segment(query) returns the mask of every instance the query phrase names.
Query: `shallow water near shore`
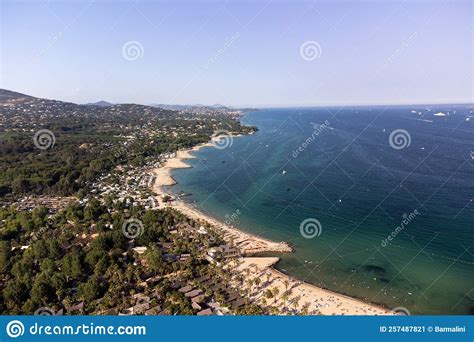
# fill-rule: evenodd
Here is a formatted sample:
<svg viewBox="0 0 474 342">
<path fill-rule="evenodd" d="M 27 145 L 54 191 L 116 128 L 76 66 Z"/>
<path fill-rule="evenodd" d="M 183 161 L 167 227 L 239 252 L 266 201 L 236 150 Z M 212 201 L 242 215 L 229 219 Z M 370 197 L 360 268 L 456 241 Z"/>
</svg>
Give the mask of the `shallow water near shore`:
<svg viewBox="0 0 474 342">
<path fill-rule="evenodd" d="M 243 119 L 243 123 L 258 126 L 257 134 L 233 138 L 231 146 L 221 150 L 207 146 L 194 153 L 197 158 L 187 162 L 195 167 L 188 169 L 175 169 L 172 173 L 178 184 L 169 189 L 176 193 L 183 192 L 192 194 L 182 198 L 208 214 L 248 232 L 277 241 L 285 240 L 295 246 L 295 253 L 283 255 L 277 267 L 286 273 L 304 281 L 335 291 L 393 308 L 404 307 L 414 314 L 472 314 L 474 309 L 474 160 L 470 157 L 474 146 L 474 110 L 465 105 L 452 106 L 423 106 L 280 109 L 268 109 L 250 113 Z M 300 223 L 311 218 L 320 222 L 316 236 L 311 237 L 311 229 L 300 231 Z M 404 148 L 399 148 L 398 141 L 389 138 L 391 133 L 401 129 L 408 133 Z"/>
</svg>

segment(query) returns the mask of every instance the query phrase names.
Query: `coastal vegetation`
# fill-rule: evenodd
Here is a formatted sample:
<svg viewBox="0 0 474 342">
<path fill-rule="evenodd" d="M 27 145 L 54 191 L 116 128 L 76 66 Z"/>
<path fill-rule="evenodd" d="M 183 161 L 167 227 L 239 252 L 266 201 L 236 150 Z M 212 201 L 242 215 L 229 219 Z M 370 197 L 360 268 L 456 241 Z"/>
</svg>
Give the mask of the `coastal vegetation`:
<svg viewBox="0 0 474 342">
<path fill-rule="evenodd" d="M 30 212 L 19 211 L 14 208 L 0 209 L 0 219 L 3 223 L 0 233 L 0 259 L 2 294 L 0 301 L 0 309 L 3 314 L 32 314 L 40 308 L 46 307 L 55 312 L 68 313 L 100 314 L 105 312 L 126 313 L 131 308 L 137 309 L 137 298 L 146 298 L 146 305 L 140 313 L 158 306 L 163 314 L 196 314 L 205 303 L 216 301 L 224 303 L 230 291 L 237 294 L 233 300 L 241 298 L 239 293 L 228 285 L 228 275 L 220 268 L 204 259 L 208 248 L 222 244 L 223 240 L 216 231 L 207 226 L 207 234 L 196 234 L 200 224 L 171 209 L 145 210 L 141 207 L 127 208 L 125 203 L 115 205 L 111 208 L 93 199 L 85 206 L 72 204 L 52 217 L 48 217 L 48 210 L 41 206 Z M 123 235 L 124 222 L 130 218 L 139 219 L 144 225 L 143 233 L 132 240 Z M 179 289 L 191 284 L 202 297 L 198 301 L 194 301 Z M 238 305 L 236 312 L 244 314 L 263 312 L 260 307 L 253 305 Z M 203 286 L 197 279 L 207 275 L 210 282 Z M 171 234 L 177 228 L 178 234 Z"/>
<path fill-rule="evenodd" d="M 142 165 L 164 153 L 173 152 L 180 148 L 186 148 L 208 141 L 215 131 L 222 130 L 235 134 L 252 132 L 256 128 L 243 126 L 239 123 L 237 114 L 219 110 L 212 112 L 181 112 L 148 106 L 132 104 L 124 104 L 109 106 L 80 105 L 58 101 L 35 98 L 1 89 L 0 107 L 0 200 L 16 199 L 26 195 L 80 195 L 88 190 L 90 183 L 100 175 L 118 165 Z M 48 130 L 50 144 L 43 149 L 35 145 L 35 133 L 40 130 Z"/>
<path fill-rule="evenodd" d="M 147 185 L 143 186 L 142 167 L 158 164 L 181 148 L 188 148 L 207 141 L 217 130 L 237 134 L 253 132 L 254 128 L 240 125 L 235 110 L 177 111 L 131 104 L 108 106 L 80 105 L 36 98 L 1 89 L 0 136 L 0 200 L 3 204 L 0 210 L 0 313 L 5 314 L 32 314 L 44 309 L 53 314 L 224 314 L 228 313 L 253 314 L 264 312 L 259 306 L 245 300 L 240 292 L 230 286 L 228 273 L 223 270 L 222 264 L 208 259 L 207 250 L 225 244 L 220 234 L 210 226 L 199 223 L 174 210 L 143 205 L 153 195 Z M 139 235 L 128 236 L 126 224 L 130 219 L 141 224 Z M 42 146 L 34 134 L 40 130 L 47 130 L 48 146 Z M 120 193 L 110 191 L 115 185 L 124 186 Z M 100 194 L 105 186 L 109 195 Z"/>
</svg>

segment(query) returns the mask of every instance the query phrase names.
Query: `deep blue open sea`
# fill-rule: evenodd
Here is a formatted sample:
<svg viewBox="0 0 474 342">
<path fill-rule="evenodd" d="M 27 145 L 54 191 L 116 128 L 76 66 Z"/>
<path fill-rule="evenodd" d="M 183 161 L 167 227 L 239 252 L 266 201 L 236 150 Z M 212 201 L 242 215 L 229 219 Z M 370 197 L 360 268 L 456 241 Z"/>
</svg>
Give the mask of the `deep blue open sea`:
<svg viewBox="0 0 474 342">
<path fill-rule="evenodd" d="M 192 194 L 183 198 L 207 213 L 239 228 L 277 241 L 286 240 L 295 246 L 295 253 L 282 255 L 278 268 L 299 279 L 342 293 L 385 305 L 390 308 L 404 307 L 414 314 L 474 314 L 474 113 L 474 107 L 469 105 L 417 106 L 267 109 L 250 113 L 241 121 L 245 124 L 257 126 L 259 131 L 253 135 L 233 138 L 232 145 L 224 149 L 206 147 L 196 153 L 197 158 L 189 161 L 194 168 L 175 170 L 172 174 L 179 183 L 170 190 L 176 193 L 183 191 Z M 311 219 L 303 231 L 299 228 L 305 219 Z"/>
</svg>

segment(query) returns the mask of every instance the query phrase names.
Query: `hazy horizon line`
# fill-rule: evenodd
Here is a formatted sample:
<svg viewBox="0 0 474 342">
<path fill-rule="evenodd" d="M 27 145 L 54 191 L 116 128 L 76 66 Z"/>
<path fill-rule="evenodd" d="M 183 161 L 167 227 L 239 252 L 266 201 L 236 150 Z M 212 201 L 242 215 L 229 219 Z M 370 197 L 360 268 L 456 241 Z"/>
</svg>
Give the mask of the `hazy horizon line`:
<svg viewBox="0 0 474 342">
<path fill-rule="evenodd" d="M 414 102 L 386 103 L 356 103 L 338 104 L 334 103 L 322 104 L 263 104 L 252 105 L 248 104 L 244 105 L 233 105 L 217 103 L 210 104 L 196 103 L 193 104 L 179 103 L 172 104 L 168 103 L 160 103 L 159 101 L 146 103 L 132 102 L 128 101 L 122 102 L 115 102 L 102 99 L 94 101 L 92 100 L 87 102 L 81 103 L 56 98 L 40 97 L 15 90 L 11 90 L 6 88 L 0 88 L 1 89 L 18 93 L 28 96 L 38 98 L 73 103 L 79 105 L 84 105 L 93 104 L 99 102 L 106 102 L 113 105 L 126 104 L 136 104 L 155 107 L 159 105 L 172 106 L 195 106 L 212 107 L 217 105 L 229 108 L 236 109 L 250 108 L 261 109 L 307 108 L 328 107 L 364 107 L 393 106 L 418 106 L 441 105 L 474 105 L 474 98 L 471 102 L 457 101 L 452 102 L 444 101 L 424 102 L 426 101 Z"/>
</svg>

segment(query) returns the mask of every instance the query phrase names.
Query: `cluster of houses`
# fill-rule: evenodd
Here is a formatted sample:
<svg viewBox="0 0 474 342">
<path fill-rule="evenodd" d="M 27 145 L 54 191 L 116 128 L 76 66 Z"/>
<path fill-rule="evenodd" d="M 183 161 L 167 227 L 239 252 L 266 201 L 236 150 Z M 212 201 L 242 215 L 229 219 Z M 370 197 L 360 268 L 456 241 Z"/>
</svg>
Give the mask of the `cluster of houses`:
<svg viewBox="0 0 474 342">
<path fill-rule="evenodd" d="M 181 287 L 177 290 L 182 293 L 191 301 L 193 309 L 197 310 L 197 316 L 214 315 L 228 315 L 232 309 L 237 309 L 246 304 L 246 302 L 237 291 L 220 282 L 216 282 L 209 274 L 204 275 L 193 280 L 194 285 L 190 282 L 184 286 Z M 210 291 L 223 293 L 224 300 L 222 302 L 218 302 L 213 299 L 208 299 L 203 289 Z"/>
<path fill-rule="evenodd" d="M 227 315 L 240 308 L 248 304 L 248 300 L 243 297 L 239 292 L 225 283 L 208 274 L 187 281 L 179 280 L 179 277 L 171 277 L 172 281 L 172 288 L 176 290 L 189 300 L 192 308 L 197 315 Z M 143 282 L 137 283 L 137 289 L 140 293 L 136 293 L 131 296 L 131 302 L 134 304 L 123 310 L 116 308 L 111 308 L 100 312 L 100 314 L 109 315 L 172 315 L 173 313 L 162 307 L 163 300 L 157 286 L 164 278 L 168 278 L 172 275 L 158 276 L 148 273 L 141 276 Z M 164 261 L 171 262 L 179 262 L 184 261 L 191 257 L 191 254 L 186 253 L 178 254 L 172 254 L 173 243 L 169 242 L 162 242 L 157 245 L 163 253 Z M 208 249 L 206 256 L 212 258 L 213 263 L 226 257 L 233 257 L 238 256 L 237 252 L 227 245 L 220 246 Z M 145 262 L 139 257 L 148 250 L 144 245 L 130 248 L 137 254 L 137 262 Z M 212 293 L 220 293 L 221 295 L 218 302 Z"/>
<path fill-rule="evenodd" d="M 37 196 L 26 196 L 16 201 L 15 202 L 15 207 L 20 211 L 31 211 L 37 207 L 42 206 L 48 208 L 50 214 L 54 214 L 63 209 L 73 202 L 77 199 L 74 197 L 59 197 Z M 5 209 L 11 206 L 11 203 L 7 202 L 3 203 L 0 203 L 0 206 Z"/>
<path fill-rule="evenodd" d="M 230 258 L 240 257 L 240 251 L 234 246 L 228 244 L 224 244 L 216 247 L 213 247 L 209 248 L 205 257 L 209 262 L 214 263 L 218 265 L 220 265 L 220 260 Z"/>
<path fill-rule="evenodd" d="M 39 125 L 41 121 L 54 116 L 56 118 L 63 116 L 62 111 L 65 108 L 62 102 L 24 96 L 22 97 L 14 97 L 0 103 L 1 108 L 0 115 L 0 127 L 7 129 L 5 130 L 23 131 L 27 131 Z"/>
<path fill-rule="evenodd" d="M 176 290 L 189 300 L 194 311 L 198 316 L 215 315 L 230 315 L 232 311 L 240 308 L 248 304 L 248 300 L 243 297 L 234 289 L 225 285 L 224 283 L 218 281 L 216 282 L 211 275 L 207 274 L 183 284 L 181 281 L 175 281 L 172 286 Z M 162 308 L 162 299 L 159 291 L 151 291 L 151 295 L 146 295 L 142 293 L 133 294 L 132 299 L 134 305 L 129 307 L 122 311 L 112 308 L 102 312 L 100 314 L 111 315 L 172 315 L 170 311 Z M 162 278 L 155 276 L 151 276 L 145 279 L 142 285 L 147 286 L 154 284 Z M 222 294 L 222 300 L 218 303 L 209 293 L 211 292 L 218 292 Z"/>
<path fill-rule="evenodd" d="M 156 177 L 153 170 L 162 166 L 163 161 L 177 156 L 175 152 L 161 153 L 157 158 L 147 162 L 144 166 L 139 167 L 123 166 L 118 166 L 112 171 L 98 178 L 90 185 L 90 194 L 94 197 L 103 199 L 107 196 L 113 197 L 113 203 L 117 202 L 124 203 L 126 207 L 131 206 L 141 206 L 147 209 L 153 209 L 158 208 L 159 203 L 152 190 Z M 81 201 L 81 204 L 85 204 L 88 200 L 86 199 Z"/>
<path fill-rule="evenodd" d="M 196 315 L 201 316 L 217 315 L 219 316 L 231 314 L 233 310 L 236 310 L 248 304 L 248 300 L 243 297 L 235 290 L 220 282 L 216 282 L 208 273 L 185 284 L 179 281 L 175 281 L 171 286 L 189 300 Z M 156 315 L 161 316 L 174 314 L 169 310 L 162 307 L 163 300 L 158 290 L 154 289 L 147 294 L 141 293 L 137 293 L 131 296 L 133 305 L 123 310 L 116 308 L 110 308 L 99 313 L 102 315 L 117 315 L 121 316 L 140 315 Z M 152 286 L 158 282 L 162 277 L 158 276 L 148 276 L 141 285 L 144 286 Z M 218 291 L 222 294 L 223 302 L 218 302 L 208 294 L 208 291 Z"/>
<path fill-rule="evenodd" d="M 155 181 L 156 177 L 150 170 L 160 165 L 159 160 L 144 167 L 135 168 L 119 167 L 116 170 L 98 178 L 91 186 L 90 195 L 104 198 L 110 195 L 114 202 L 118 202 L 123 203 L 127 206 L 142 206 L 146 209 L 158 208 L 158 202 L 156 198 L 152 193 L 151 188 Z"/>
<path fill-rule="evenodd" d="M 142 281 L 137 284 L 136 293 L 130 296 L 130 301 L 134 304 L 124 309 L 118 307 L 110 308 L 97 313 L 104 315 L 173 315 L 171 311 L 163 307 L 163 300 L 157 285 L 165 278 L 173 279 L 172 287 L 189 300 L 192 308 L 197 315 L 227 315 L 248 304 L 248 300 L 243 297 L 239 292 L 225 283 L 208 274 L 188 281 L 179 280 L 179 276 L 172 274 L 161 276 L 149 272 L 141 276 Z M 206 249 L 202 245 L 203 251 L 203 256 L 211 262 L 218 263 L 226 258 L 232 258 L 240 256 L 238 250 L 229 245 L 224 244 L 219 246 Z M 164 262 L 184 262 L 192 256 L 188 253 L 173 254 L 174 245 L 172 242 L 161 242 L 156 245 L 162 252 Z M 197 229 L 185 224 L 170 227 L 170 231 L 188 237 L 192 234 L 208 234 L 207 230 L 203 227 Z M 71 237 L 67 244 L 66 250 L 73 246 L 85 246 L 99 234 L 84 234 Z M 135 246 L 134 240 L 130 240 L 128 250 L 134 251 L 134 263 L 146 263 L 142 256 L 149 248 L 145 246 Z M 72 314 L 79 314 L 84 313 L 84 302 L 80 302 L 70 307 L 66 307 L 53 315 Z M 216 300 L 212 293 L 221 293 L 220 300 Z M 94 304 L 99 305 L 103 298 L 95 300 Z M 124 257 L 129 253 L 125 252 Z"/>
<path fill-rule="evenodd" d="M 97 127 L 103 133 L 112 128 L 119 128 L 127 138 L 135 138 L 139 136 L 147 136 L 190 137 L 205 134 L 211 130 L 223 129 L 224 121 L 232 120 L 238 121 L 242 115 L 242 111 L 221 106 L 170 106 L 162 105 L 150 106 L 134 104 L 98 105 L 91 104 L 85 105 L 33 97 L 11 91 L 0 89 L 0 131 L 34 132 L 40 128 L 51 126 L 51 123 L 69 124 L 89 122 L 98 122 Z"/>
</svg>

